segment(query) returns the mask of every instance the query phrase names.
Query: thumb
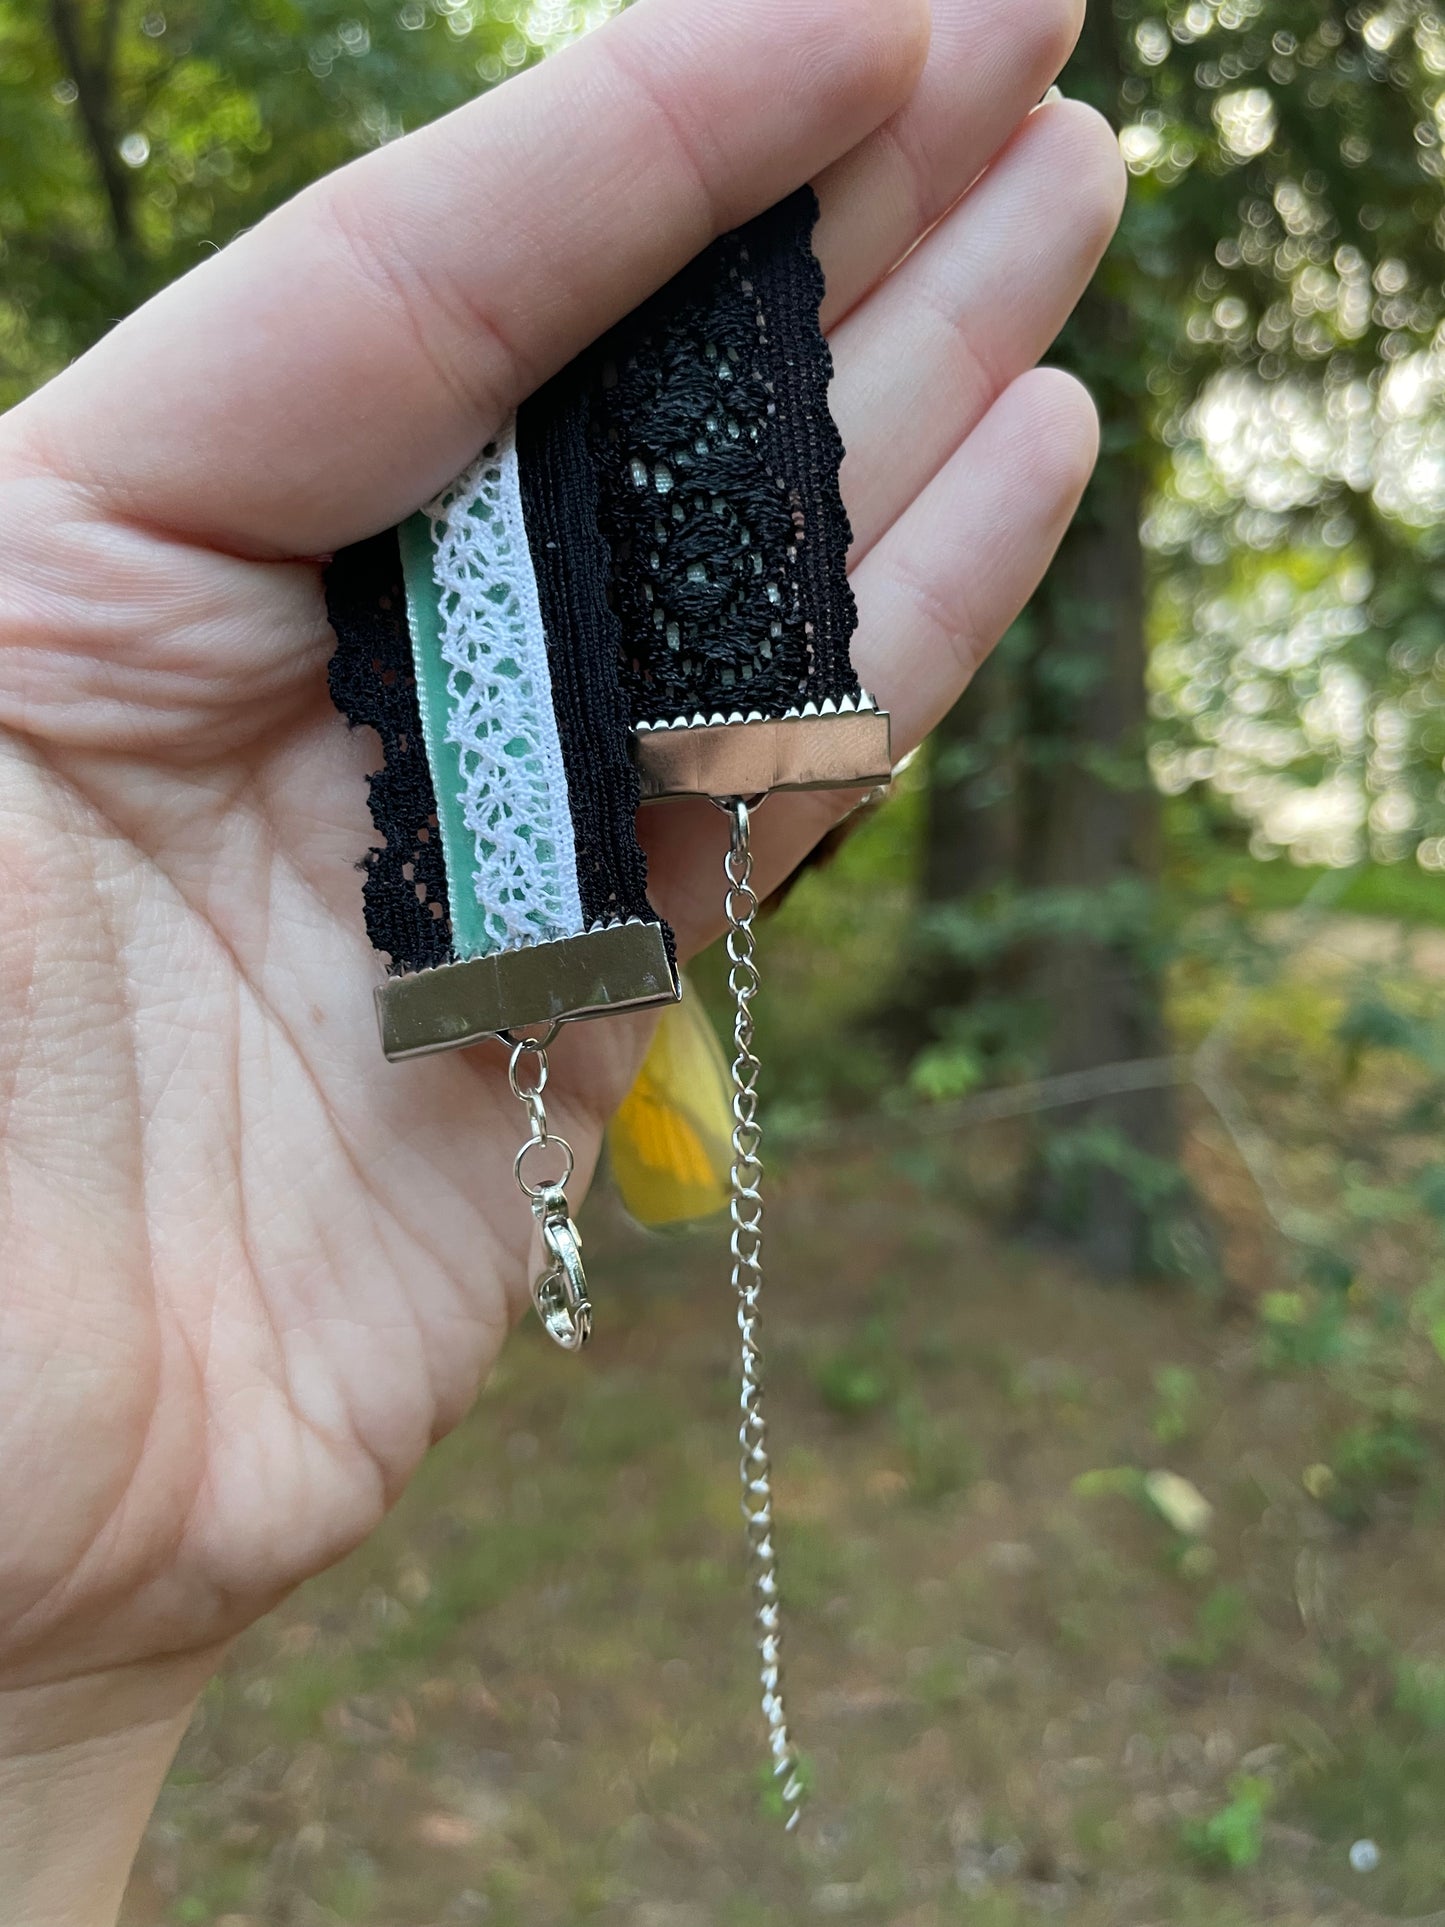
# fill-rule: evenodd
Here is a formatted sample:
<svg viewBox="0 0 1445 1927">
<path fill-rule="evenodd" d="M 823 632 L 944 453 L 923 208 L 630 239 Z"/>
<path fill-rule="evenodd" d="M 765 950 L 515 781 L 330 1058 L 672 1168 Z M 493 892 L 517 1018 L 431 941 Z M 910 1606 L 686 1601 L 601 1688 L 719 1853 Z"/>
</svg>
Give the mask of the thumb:
<svg viewBox="0 0 1445 1927">
<path fill-rule="evenodd" d="M 725 229 L 758 212 L 852 147 L 900 105 L 923 63 L 928 27 L 925 0 L 731 0 L 719 7 L 688 0 L 645 0 L 605 27 L 491 94 L 326 178 L 149 303 L 0 425 L 19 452 L 80 482 L 104 510 L 247 556 L 324 553 L 399 519 L 462 469 L 516 403 Z"/>
</svg>

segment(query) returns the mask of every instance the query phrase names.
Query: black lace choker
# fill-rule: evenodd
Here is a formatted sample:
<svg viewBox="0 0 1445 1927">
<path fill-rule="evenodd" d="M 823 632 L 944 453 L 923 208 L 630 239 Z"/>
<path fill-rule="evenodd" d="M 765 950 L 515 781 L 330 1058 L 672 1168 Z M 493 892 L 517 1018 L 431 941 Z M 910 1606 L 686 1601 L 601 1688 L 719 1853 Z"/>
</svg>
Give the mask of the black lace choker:
<svg viewBox="0 0 1445 1927">
<path fill-rule="evenodd" d="M 384 763 L 369 781 L 377 843 L 364 860 L 366 929 L 391 973 L 376 993 L 384 1051 L 395 1060 L 500 1036 L 511 1052 L 507 1074 L 530 1122 L 515 1172 L 540 1227 L 543 1262 L 532 1293 L 546 1330 L 568 1350 L 586 1342 L 593 1315 L 565 1191 L 573 1152 L 546 1124 L 547 1048 L 565 1021 L 672 1002 L 681 995 L 671 934 L 650 904 L 635 822 L 639 799 L 710 795 L 731 817 L 724 904 L 735 1009 L 724 1135 L 729 1137 L 732 1276 L 742 1337 L 742 1481 L 757 1600 L 757 1638 L 771 1758 L 790 1826 L 803 1788 L 780 1697 L 777 1588 L 760 1361 L 762 1198 L 752 1004 L 757 989 L 750 814 L 772 789 L 871 786 L 889 780 L 888 719 L 860 688 L 848 651 L 857 613 L 845 573 L 850 534 L 838 486 L 843 447 L 826 405 L 832 362 L 817 319 L 824 281 L 810 244 L 818 203 L 807 187 L 712 246 L 532 397 L 465 473 L 400 527 L 338 554 L 328 572 L 328 603 L 337 638 L 330 683 L 339 709 L 380 736 Z"/>
<path fill-rule="evenodd" d="M 535 721 L 554 730 L 571 819 L 571 852 L 547 849 L 546 825 L 527 827 L 502 748 L 483 737 L 469 747 L 478 786 L 532 838 L 533 870 L 576 869 L 576 903 L 536 929 L 541 941 L 636 920 L 655 923 L 633 820 L 640 795 L 696 790 L 710 775 L 697 767 L 699 743 L 656 739 L 658 731 L 870 712 L 848 655 L 857 612 L 845 577 L 849 530 L 838 487 L 842 442 L 825 404 L 832 360 L 817 323 L 823 276 L 809 244 L 818 204 L 809 187 L 723 238 L 520 407 L 507 458 L 513 467 L 527 554 L 492 558 L 486 593 L 513 598 L 530 566 L 533 642 L 547 670 Z M 436 710 L 457 706 L 457 683 L 500 662 L 507 637 L 478 659 L 454 590 L 452 627 L 431 650 L 415 632 L 447 589 L 415 579 L 437 558 L 437 516 L 428 539 L 408 545 L 394 529 L 338 554 L 328 573 L 328 605 L 339 643 L 329 673 L 338 708 L 382 737 L 383 765 L 370 780 L 371 813 L 381 840 L 366 857 L 364 897 L 368 934 L 399 977 L 516 946 L 515 932 L 477 926 L 467 896 L 510 883 L 488 856 L 486 832 L 437 807 L 438 781 L 459 780 L 451 759 L 431 756 L 422 710 L 430 676 Z M 832 772 L 810 751 L 800 768 L 774 730 L 753 791 Z M 885 733 L 877 721 L 851 725 L 867 778 L 880 776 Z M 479 519 L 470 539 L 480 547 L 494 540 L 496 524 Z M 402 549 L 422 550 L 409 581 Z M 528 632 L 523 611 L 511 638 Z"/>
</svg>

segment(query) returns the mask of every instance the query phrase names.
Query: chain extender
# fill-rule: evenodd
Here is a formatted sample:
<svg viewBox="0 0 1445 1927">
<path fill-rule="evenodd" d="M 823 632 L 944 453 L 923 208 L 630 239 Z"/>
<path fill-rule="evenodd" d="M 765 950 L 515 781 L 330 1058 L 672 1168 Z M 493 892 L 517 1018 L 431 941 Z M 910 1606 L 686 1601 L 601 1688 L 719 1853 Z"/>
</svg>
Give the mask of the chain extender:
<svg viewBox="0 0 1445 1927">
<path fill-rule="evenodd" d="M 752 1002 L 760 986 L 753 924 L 760 904 L 753 889 L 749 803 L 742 798 L 713 799 L 730 815 L 731 835 L 725 863 L 729 988 L 734 1001 L 730 1199 L 732 1282 L 737 1300 L 741 1368 L 740 1483 L 755 1602 L 755 1628 L 768 1747 L 788 1832 L 798 1824 L 804 1790 L 797 1752 L 788 1730 L 781 1677 L 781 1606 L 773 1528 L 772 1479 L 764 1412 L 761 1337 L 762 1253 L 761 1126 L 757 1115 L 759 1060 L 755 1052 Z"/>
</svg>

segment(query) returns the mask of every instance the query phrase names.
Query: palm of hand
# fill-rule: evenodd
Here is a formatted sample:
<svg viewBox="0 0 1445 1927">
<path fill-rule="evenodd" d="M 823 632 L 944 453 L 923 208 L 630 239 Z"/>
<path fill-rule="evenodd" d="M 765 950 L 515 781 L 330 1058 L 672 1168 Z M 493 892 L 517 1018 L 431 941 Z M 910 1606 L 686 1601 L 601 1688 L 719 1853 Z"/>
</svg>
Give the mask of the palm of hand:
<svg viewBox="0 0 1445 1927">
<path fill-rule="evenodd" d="M 8 1096 L 2 1155 L 15 1289 L 5 1320 L 6 1457 L 25 1471 L 14 1495 L 43 1486 L 53 1501 L 16 1519 L 0 1596 L 1 1664 L 43 1664 L 47 1646 L 84 1623 L 105 1664 L 163 1642 L 212 1644 L 370 1528 L 427 1445 L 464 1411 L 524 1296 L 530 1217 L 511 1188 L 510 1160 L 520 1125 L 495 1052 L 471 1052 L 396 1070 L 381 1061 L 368 1004 L 378 967 L 361 931 L 355 858 L 368 842 L 361 777 L 369 752 L 330 709 L 321 672 L 329 644 L 316 566 L 250 565 L 91 525 L 79 547 L 125 546 L 124 593 L 96 604 L 89 571 L 50 586 L 50 647 L 120 640 L 131 659 L 124 719 L 97 690 L 70 690 L 40 740 L 6 742 L 0 773 L 8 915 L 0 957 L 6 1011 L 0 1084 Z M 609 1025 L 568 1057 L 566 1122 L 585 1173 L 638 1041 Z M 189 631 L 154 627 L 156 607 L 180 604 L 199 613 Z"/>
<path fill-rule="evenodd" d="M 969 7 L 940 7 L 932 59 L 917 96 L 917 14 L 838 0 L 809 24 L 757 5 L 744 32 L 656 0 L 549 67 L 343 175 L 192 276 L 0 427 L 0 852 L 8 911 L 0 937 L 0 1187 L 7 1258 L 0 1363 L 7 1479 L 0 1501 L 0 1676 L 25 1680 L 213 1646 L 368 1531 L 428 1445 L 465 1410 L 525 1298 L 532 1225 L 510 1175 L 523 1121 L 492 1049 L 393 1068 L 381 1061 L 369 1008 L 378 966 L 363 934 L 356 862 L 370 839 L 362 777 L 376 751 L 330 709 L 323 672 L 331 636 L 314 556 L 390 522 L 457 472 L 523 392 L 702 245 L 694 177 L 669 145 L 681 106 L 708 135 L 711 205 L 740 218 L 819 170 L 838 414 L 847 444 L 862 678 L 894 709 L 902 749 L 919 738 L 1028 594 L 1071 511 L 1093 455 L 1088 405 L 1063 377 L 1028 376 L 1101 249 L 1117 209 L 1118 161 L 1103 125 L 1076 108 L 1034 116 L 969 196 L 944 216 L 1055 72 L 1076 23 L 1071 0 L 1030 10 L 1007 86 L 960 102 L 960 73 L 986 70 Z M 613 166 L 650 217 L 597 233 L 558 201 L 495 219 L 488 256 L 458 258 L 448 209 L 421 223 L 408 196 L 447 144 L 466 148 L 471 179 L 511 166 L 524 177 L 499 205 L 531 205 L 520 140 L 573 139 L 590 74 L 598 167 Z M 549 1107 L 578 1154 L 576 1197 L 643 1048 L 645 1025 L 621 1020 L 576 1028 L 559 1048 Z M 653 897 L 688 951 L 714 934 L 725 826 L 704 806 L 650 825 Z M 1020 212 L 1049 206 L 1024 288 L 979 296 L 959 321 L 958 261 L 977 279 L 1014 244 Z M 828 806 L 806 798 L 764 813 L 759 869 L 765 887 L 826 827 Z M 677 102 L 665 123 L 624 65 L 670 31 Z M 326 353 L 285 333 L 299 273 Z M 487 318 L 499 306 L 532 329 L 526 367 Z M 385 219 L 388 196 L 412 214 L 404 273 Z M 207 361 L 203 323 L 229 312 L 236 337 Z M 745 110 L 766 91 L 785 95 L 767 131 Z M 899 443 L 897 419 L 927 396 L 917 432 Z M 386 370 L 380 425 L 361 405 Z M 384 474 L 374 457 L 410 436 Z"/>
</svg>

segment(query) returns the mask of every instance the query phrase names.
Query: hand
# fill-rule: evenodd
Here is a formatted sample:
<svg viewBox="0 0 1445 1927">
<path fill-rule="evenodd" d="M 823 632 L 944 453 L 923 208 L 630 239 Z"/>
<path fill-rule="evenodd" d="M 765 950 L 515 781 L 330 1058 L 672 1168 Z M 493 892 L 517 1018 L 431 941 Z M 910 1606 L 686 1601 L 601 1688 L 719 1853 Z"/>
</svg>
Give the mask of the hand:
<svg viewBox="0 0 1445 1927">
<path fill-rule="evenodd" d="M 1075 0 L 937 0 L 931 49 L 923 0 L 646 0 L 602 31 L 486 98 L 326 179 L 155 300 L 0 424 L 0 1075 L 4 1285 L 0 1329 L 0 1752 L 46 1755 L 0 1777 L 0 1884 L 9 1923 L 111 1919 L 137 1830 L 200 1682 L 228 1637 L 374 1526 L 428 1446 L 463 1414 L 523 1306 L 531 1220 L 511 1185 L 520 1114 L 493 1049 L 389 1068 L 377 1050 L 357 869 L 370 837 L 362 777 L 377 755 L 329 707 L 319 557 L 397 520 L 463 468 L 518 400 L 709 241 L 810 177 L 816 180 L 860 623 L 856 662 L 909 748 L 948 706 L 1036 583 L 1077 501 L 1096 450 L 1091 403 L 1066 376 L 1031 372 L 1090 275 L 1122 201 L 1122 169 L 1105 123 L 1067 102 L 1030 112 L 1067 55 L 1078 24 Z M 654 900 L 688 954 L 715 936 L 725 822 L 703 804 L 648 814 Z M 556 1055 L 553 1112 L 587 1174 L 646 1037 L 640 1022 L 607 1022 L 570 1032 Z M 837 801 L 781 798 L 758 818 L 759 875 L 779 879 L 824 830 Z M 26 1827 L 52 1842 L 19 1873 Z"/>
</svg>

